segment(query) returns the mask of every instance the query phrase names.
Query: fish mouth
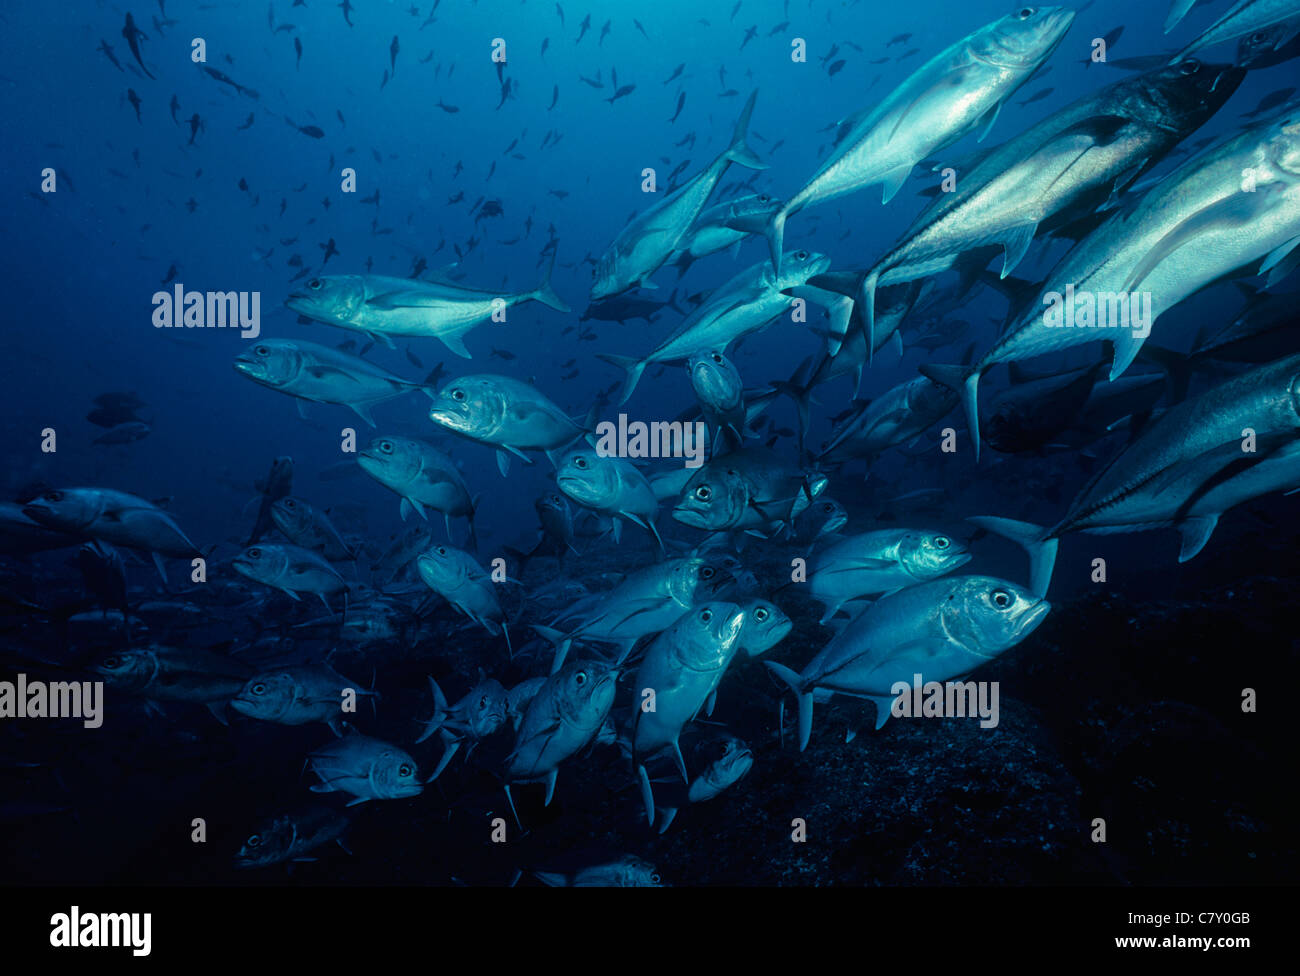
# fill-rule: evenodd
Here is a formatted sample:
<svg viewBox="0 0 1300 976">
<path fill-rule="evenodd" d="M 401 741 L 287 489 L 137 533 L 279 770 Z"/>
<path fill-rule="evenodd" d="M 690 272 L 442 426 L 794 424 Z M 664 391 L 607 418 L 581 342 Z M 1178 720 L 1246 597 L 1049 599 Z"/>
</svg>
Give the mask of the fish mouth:
<svg viewBox="0 0 1300 976">
<path fill-rule="evenodd" d="M 1051 603 L 1045 599 L 1040 599 L 1025 609 L 1022 613 L 1018 622 L 1018 632 L 1021 638 L 1025 637 L 1038 627 L 1051 610 Z"/>
<path fill-rule="evenodd" d="M 673 518 L 688 526 L 705 530 L 709 527 L 703 514 L 682 504 L 678 504 L 672 511 Z"/>
<path fill-rule="evenodd" d="M 943 572 L 948 573 L 954 571 L 970 562 L 974 556 L 969 553 L 962 553 L 953 556 L 946 564 Z"/>
</svg>

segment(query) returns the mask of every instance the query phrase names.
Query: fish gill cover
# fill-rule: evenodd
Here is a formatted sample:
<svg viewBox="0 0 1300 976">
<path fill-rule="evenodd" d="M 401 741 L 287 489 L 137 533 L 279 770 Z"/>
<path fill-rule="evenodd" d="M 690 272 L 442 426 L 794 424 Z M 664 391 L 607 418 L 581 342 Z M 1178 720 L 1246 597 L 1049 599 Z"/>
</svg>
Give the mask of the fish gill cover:
<svg viewBox="0 0 1300 976">
<path fill-rule="evenodd" d="M 1276 883 L 1296 877 L 1292 808 L 1271 784 L 1293 761 L 1296 728 L 1280 702 L 1295 683 L 1295 499 L 1300 482 L 1300 369 L 1294 272 L 1300 239 L 1300 104 L 1294 97 L 1300 2 L 1046 6 L 975 0 L 889 4 L 811 0 L 252 2 L 133 0 L 124 5 L 5 4 L 3 210 L 7 299 L 0 524 L 0 809 L 7 883 L 772 885 Z"/>
</svg>

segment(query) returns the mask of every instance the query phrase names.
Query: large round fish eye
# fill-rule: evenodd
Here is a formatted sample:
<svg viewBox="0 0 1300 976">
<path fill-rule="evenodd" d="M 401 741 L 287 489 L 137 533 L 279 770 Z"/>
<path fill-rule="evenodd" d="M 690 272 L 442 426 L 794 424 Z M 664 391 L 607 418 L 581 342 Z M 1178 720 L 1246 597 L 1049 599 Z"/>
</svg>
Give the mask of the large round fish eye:
<svg viewBox="0 0 1300 976">
<path fill-rule="evenodd" d="M 1033 16 L 1037 12 L 1036 8 L 1026 7 L 1021 10 L 1018 15 L 1020 20 L 1026 20 Z"/>
<path fill-rule="evenodd" d="M 270 355 L 270 350 L 268 346 L 264 345 L 255 346 L 254 352 L 256 355 L 264 357 Z"/>
<path fill-rule="evenodd" d="M 487 696 L 482 696 L 479 701 L 479 709 L 482 710 L 486 709 L 488 706 L 488 700 Z"/>
<path fill-rule="evenodd" d="M 115 669 L 120 666 L 121 662 L 116 656 L 107 658 L 102 663 L 102 667 L 110 669 Z"/>
<path fill-rule="evenodd" d="M 285 508 L 291 510 L 296 510 L 296 501 L 291 498 L 286 498 L 283 502 Z"/>
<path fill-rule="evenodd" d="M 947 537 L 941 536 L 937 536 L 934 540 L 934 544 L 937 549 L 943 550 L 948 548 L 951 543 Z"/>
<path fill-rule="evenodd" d="M 770 195 L 766 194 L 758 194 L 758 201 L 764 204 L 769 203 L 771 199 Z"/>
<path fill-rule="evenodd" d="M 307 287 L 312 290 L 318 290 L 322 287 L 322 283 L 320 279 L 316 278 L 317 279 L 312 279 L 308 282 Z"/>
<path fill-rule="evenodd" d="M 255 847 L 260 846 L 262 839 L 259 834 L 254 834 L 247 839 L 246 846 Z"/>
<path fill-rule="evenodd" d="M 463 390 L 458 388 L 452 390 L 450 394 L 453 399 L 459 402 L 465 401 L 466 396 Z"/>
<path fill-rule="evenodd" d="M 715 363 L 720 364 L 723 362 L 723 358 L 721 354 L 714 352 L 711 357 Z"/>
<path fill-rule="evenodd" d="M 712 491 L 708 486 L 700 485 L 694 492 L 696 498 L 702 501 L 708 501 L 711 497 Z"/>
<path fill-rule="evenodd" d="M 251 558 L 258 559 L 262 557 L 262 549 L 254 547 L 249 549 L 246 554 Z"/>
<path fill-rule="evenodd" d="M 699 615 L 699 619 L 704 623 L 709 623 L 713 617 L 713 612 L 709 609 L 705 608 Z"/>
<path fill-rule="evenodd" d="M 699 572 L 699 579 L 706 580 L 712 579 L 716 572 L 712 566 L 702 566 Z"/>
<path fill-rule="evenodd" d="M 588 466 L 587 460 L 584 456 L 580 455 L 574 458 L 573 462 L 574 466 L 582 470 L 586 470 Z"/>
<path fill-rule="evenodd" d="M 652 873 L 650 876 L 650 880 L 651 884 L 655 885 L 659 885 L 661 881 L 660 875 L 656 873 Z"/>
<path fill-rule="evenodd" d="M 766 621 L 769 615 L 768 610 L 764 607 L 760 607 L 756 609 L 754 616 L 760 623 Z"/>
<path fill-rule="evenodd" d="M 585 685 L 587 678 L 587 673 L 584 671 L 577 671 L 574 677 L 575 683 L 580 686 Z"/>
<path fill-rule="evenodd" d="M 1188 59 L 1180 64 L 1180 72 L 1185 76 L 1189 76 L 1198 72 L 1201 66 L 1200 62 L 1195 59 Z"/>
<path fill-rule="evenodd" d="M 1013 597 L 1009 592 L 1003 589 L 998 589 L 993 591 L 990 598 L 995 607 L 1001 609 L 1005 609 L 1011 606 L 1013 602 Z"/>
<path fill-rule="evenodd" d="M 46 501 L 55 502 L 59 502 L 63 500 L 63 492 L 55 490 L 46 493 L 44 497 Z"/>
<path fill-rule="evenodd" d="M 448 553 L 445 547 L 440 546 L 435 550 L 439 555 L 444 556 Z"/>
<path fill-rule="evenodd" d="M 258 695 L 264 694 L 266 690 L 266 684 L 259 682 L 250 689 L 253 694 Z"/>
<path fill-rule="evenodd" d="M 403 763 L 399 767 L 398 771 L 400 776 L 405 777 L 411 776 L 414 771 L 410 764 Z"/>
<path fill-rule="evenodd" d="M 383 453 L 388 454 L 394 453 L 394 445 L 392 441 L 388 440 L 383 440 L 378 443 L 379 450 Z"/>
</svg>

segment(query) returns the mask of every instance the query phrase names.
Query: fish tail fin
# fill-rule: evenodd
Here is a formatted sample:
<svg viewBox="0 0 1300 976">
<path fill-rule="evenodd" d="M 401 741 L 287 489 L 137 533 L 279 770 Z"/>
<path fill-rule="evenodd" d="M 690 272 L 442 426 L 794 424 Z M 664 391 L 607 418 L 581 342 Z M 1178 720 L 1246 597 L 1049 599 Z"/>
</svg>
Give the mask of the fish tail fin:
<svg viewBox="0 0 1300 976">
<path fill-rule="evenodd" d="M 788 214 L 787 207 L 783 207 L 772 215 L 767 224 L 764 233 L 767 239 L 774 273 L 779 274 L 782 254 L 785 224 Z"/>
<path fill-rule="evenodd" d="M 1045 596 L 1049 587 L 1059 544 L 1059 539 L 1048 537 L 1048 530 L 1036 524 L 1006 518 L 977 516 L 967 519 L 972 523 L 1007 539 L 1022 547 L 1029 556 L 1031 565 L 1030 571 L 1031 589 L 1039 597 Z"/>
<path fill-rule="evenodd" d="M 960 395 L 972 440 L 975 460 L 979 460 L 981 443 L 979 428 L 978 397 L 979 369 L 969 369 L 960 366 L 936 364 L 927 364 L 920 367 L 920 372 L 934 382 L 947 387 Z"/>
<path fill-rule="evenodd" d="M 813 694 L 809 691 L 805 691 L 798 675 L 790 669 L 774 661 L 764 661 L 765 666 L 775 675 L 787 684 L 794 693 L 798 702 L 799 746 L 800 751 L 804 751 L 810 738 L 813 709 Z"/>
<path fill-rule="evenodd" d="M 600 353 L 597 357 L 628 372 L 620 404 L 626 403 L 634 391 L 647 365 L 645 361 L 629 357 Z"/>
<path fill-rule="evenodd" d="M 564 313 L 570 313 L 572 309 L 554 290 L 551 283 L 551 278 L 555 263 L 557 251 L 552 250 L 551 261 L 544 278 L 536 289 L 532 292 L 530 297 L 555 310 Z"/>
<path fill-rule="evenodd" d="M 736 124 L 731 142 L 725 156 L 731 161 L 751 169 L 758 170 L 766 169 L 767 165 L 761 162 L 755 153 L 747 144 L 745 140 L 750 119 L 756 102 L 757 90 L 753 90 Z"/>
</svg>

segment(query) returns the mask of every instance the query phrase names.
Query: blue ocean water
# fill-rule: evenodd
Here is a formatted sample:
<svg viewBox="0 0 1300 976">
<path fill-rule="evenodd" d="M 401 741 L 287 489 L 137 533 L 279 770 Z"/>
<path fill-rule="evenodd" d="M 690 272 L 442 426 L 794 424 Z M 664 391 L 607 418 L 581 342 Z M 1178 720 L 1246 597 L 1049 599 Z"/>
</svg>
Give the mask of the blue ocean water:
<svg viewBox="0 0 1300 976">
<path fill-rule="evenodd" d="M 540 452 L 500 473 L 495 450 L 435 426 L 420 389 L 374 405 L 374 429 L 344 405 L 299 403 L 236 372 L 233 360 L 266 338 L 339 346 L 414 384 L 486 371 L 531 383 L 575 419 L 674 421 L 696 402 L 684 367 L 652 365 L 621 407 L 622 371 L 596 355 L 644 356 L 711 290 L 769 257 L 761 232 L 680 272 L 666 263 L 637 297 L 672 302 L 650 320 L 584 321 L 595 264 L 632 218 L 722 154 L 750 92 L 758 93 L 747 142 L 767 168 L 728 167 L 708 203 L 754 192 L 788 200 L 834 151 L 835 123 L 876 105 L 938 51 L 1011 11 L 1005 2 L 887 4 L 780 0 L 591 4 L 504 0 L 292 5 L 288 2 L 11 3 L 3 9 L 6 271 L 3 500 L 22 503 L 47 490 L 92 485 L 156 501 L 206 558 L 209 584 L 192 583 L 187 561 L 169 558 L 165 585 L 147 554 L 124 551 L 128 612 L 152 600 L 179 602 L 128 641 L 208 649 L 265 668 L 325 658 L 382 697 L 351 723 L 410 752 L 426 776 L 441 756 L 437 738 L 415 745 L 433 674 L 453 702 L 486 675 L 508 685 L 548 673 L 551 645 L 532 632 L 574 600 L 556 581 L 598 593 L 665 554 L 639 525 L 579 541 L 580 557 L 519 559 L 538 539 L 537 498 L 556 490 L 553 464 Z M 304 880 L 499 884 L 520 870 L 636 854 L 674 884 L 1273 880 L 1295 863 L 1274 796 L 1252 779 L 1288 740 L 1276 720 L 1241 713 L 1241 689 L 1285 681 L 1295 662 L 1279 609 L 1294 594 L 1291 501 L 1275 496 L 1228 513 L 1199 557 L 1179 564 L 1176 532 L 1071 537 L 1061 544 L 1047 622 L 985 672 L 1003 683 L 1004 723 L 983 739 L 971 723 L 893 723 L 873 734 L 867 702 L 818 707 L 812 746 L 798 753 L 789 695 L 783 736 L 776 711 L 785 690 L 758 661 L 736 662 L 711 717 L 754 750 L 754 770 L 714 802 L 686 810 L 662 837 L 646 825 L 636 775 L 617 743 L 606 743 L 563 763 L 551 807 L 537 786 L 519 787 L 518 827 L 501 792 L 500 767 L 512 745 L 504 732 L 412 797 L 353 807 L 350 849 L 295 868 Z M 230 859 L 259 819 L 314 800 L 342 812 L 344 796 L 312 797 L 301 760 L 331 736 L 323 725 L 288 728 L 172 702 L 158 715 L 109 689 L 104 728 L 5 723 L 5 796 L 18 837 L 6 871 L 13 880 L 254 882 L 284 868 L 236 872 Z M 1008 304 L 995 288 L 975 288 L 944 311 L 950 341 L 877 352 L 859 386 L 843 376 L 817 390 L 802 457 L 794 402 L 775 395 L 754 437 L 791 465 L 816 472 L 849 515 L 843 534 L 903 527 L 942 532 L 971 545 L 974 571 L 1026 585 L 1025 553 L 964 519 L 989 514 L 1053 525 L 1093 474 L 1126 446 L 1127 432 L 1079 448 L 974 457 L 961 407 L 868 463 L 817 464 L 836 416 L 917 376 L 918 366 L 981 355 L 996 341 Z M 420 619 L 392 639 L 358 649 L 334 633 L 295 629 L 326 609 L 240 577 L 231 562 L 247 544 L 271 461 L 292 457 L 293 493 L 325 511 L 360 558 L 338 568 L 359 601 L 385 588 L 369 568 L 415 520 L 341 448 L 348 427 L 362 447 L 379 435 L 425 439 L 450 454 L 476 503 L 477 562 L 503 559 L 512 579 L 500 588 L 513 646 L 473 624 L 411 576 L 390 595 Z M 571 313 L 529 301 L 467 332 L 468 360 L 429 336 L 381 340 L 298 317 L 285 298 L 326 275 L 443 276 L 491 292 L 530 291 L 555 257 L 552 285 Z M 1090 59 L 1094 41 L 1121 27 L 1108 59 L 1168 54 L 1190 41 L 1228 5 L 1202 4 L 1166 37 L 1164 5 L 1097 1 L 1079 10 L 1064 41 L 1004 105 L 983 144 L 973 134 L 925 156 L 940 162 L 1007 140 L 1125 71 Z M 74 547 L 4 555 L 6 681 L 18 672 L 67 677 L 129 643 L 87 592 Z M 826 254 L 834 271 L 865 270 L 920 214 L 932 177 L 920 168 L 886 206 L 877 185 L 791 215 L 784 246 Z M 782 606 L 795 626 L 769 656 L 799 670 L 834 635 L 789 570 L 808 545 L 782 530 L 719 536 L 715 551 L 750 590 Z M 726 351 L 750 391 L 787 379 L 825 347 L 826 316 L 810 304 L 807 324 L 784 317 Z M 176 288 L 258 294 L 259 338 L 230 329 L 156 329 L 154 295 Z M 1295 83 L 1295 61 L 1250 71 L 1223 108 L 1143 178 L 1145 190 L 1192 156 L 1186 143 L 1233 134 L 1262 99 Z M 1170 310 L 1154 335 L 1179 354 L 1241 312 L 1241 289 L 1224 281 Z M 100 394 L 131 392 L 148 435 L 124 444 L 94 443 L 107 429 L 86 419 Z M 1228 764 L 1252 757 L 1226 784 L 1199 782 L 1179 765 L 1196 749 Z M 674 519 L 665 500 L 655 524 L 673 554 L 704 544 L 708 534 Z M 1071 242 L 1037 239 L 1015 276 L 1040 282 Z M 1116 855 L 1087 840 L 1094 815 L 1124 824 Z M 429 512 L 435 543 L 465 546 L 465 522 Z M 791 820 L 813 818 L 809 847 L 790 850 Z M 128 11 L 143 34 L 138 63 L 122 33 Z M 189 843 L 194 816 L 208 819 L 208 843 Z M 512 842 L 492 844 L 490 823 L 506 820 Z M 1198 394 L 1232 370 L 1192 376 Z M 1052 369 L 1091 365 L 1096 346 Z M 1231 61 L 1231 42 L 1208 51 L 1206 61 Z M 635 712 L 626 682 L 613 712 Z M 1098 556 L 1110 567 L 1104 585 L 1089 575 Z M 793 39 L 807 40 L 807 61 L 791 60 Z M 956 453 L 936 444 L 950 426 Z M 660 192 L 642 192 L 651 167 Z M 947 821 L 932 847 L 922 836 Z"/>
</svg>

